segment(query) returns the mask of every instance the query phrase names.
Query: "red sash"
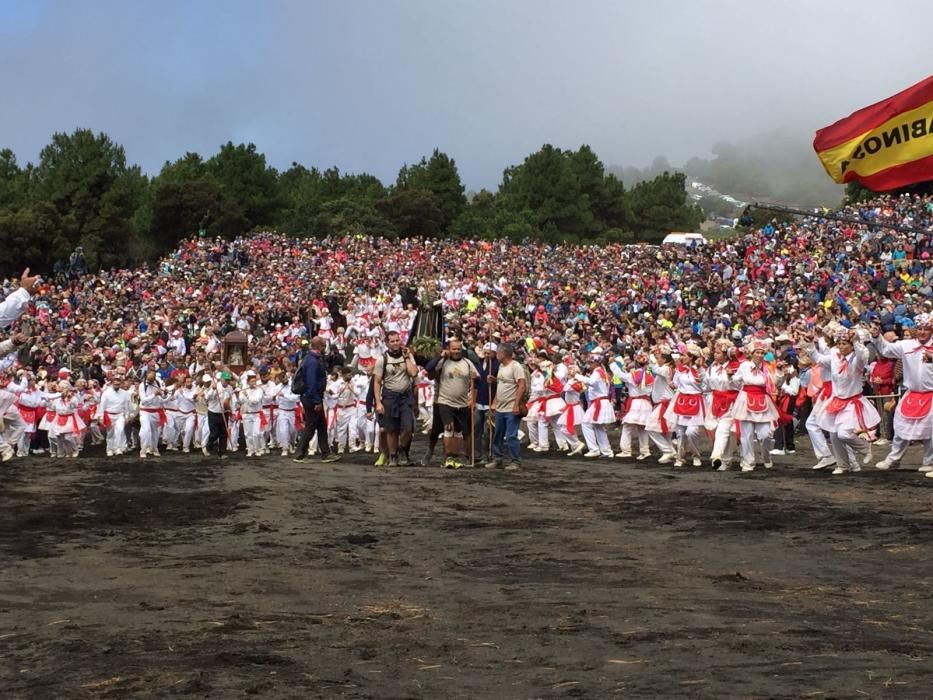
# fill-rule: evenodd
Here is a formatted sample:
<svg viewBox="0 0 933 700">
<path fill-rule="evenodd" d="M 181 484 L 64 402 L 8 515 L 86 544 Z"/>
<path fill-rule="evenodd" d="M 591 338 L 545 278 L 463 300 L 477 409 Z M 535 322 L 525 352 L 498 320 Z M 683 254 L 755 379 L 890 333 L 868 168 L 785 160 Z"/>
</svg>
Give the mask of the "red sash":
<svg viewBox="0 0 933 700">
<path fill-rule="evenodd" d="M 719 418 L 726 414 L 735 401 L 738 395 L 738 390 L 713 390 L 712 395 L 712 413 L 715 418 Z"/>
<path fill-rule="evenodd" d="M 18 403 L 15 405 L 19 411 L 24 422 L 29 426 L 34 426 L 37 416 L 36 407 L 28 407 Z"/>
<path fill-rule="evenodd" d="M 820 392 L 817 397 L 818 400 L 825 400 L 830 398 L 832 394 L 832 381 L 826 381 L 822 386 Z"/>
<path fill-rule="evenodd" d="M 303 429 L 303 411 L 302 407 L 299 403 L 294 409 L 295 419 L 295 425 L 296 431 L 301 432 Z"/>
<path fill-rule="evenodd" d="M 575 408 L 577 404 L 566 404 L 565 409 L 565 424 L 567 432 L 572 435 L 575 433 Z"/>
<path fill-rule="evenodd" d="M 924 392 L 909 390 L 900 401 L 900 409 L 902 417 L 912 420 L 918 420 L 928 416 L 933 404 L 933 392 Z"/>
<path fill-rule="evenodd" d="M 601 410 L 601 404 L 604 402 L 608 402 L 608 397 L 598 397 L 593 399 L 590 404 L 592 406 L 593 410 L 592 416 L 594 419 L 598 417 Z"/>
<path fill-rule="evenodd" d="M 546 396 L 540 397 L 530 401 L 527 405 L 530 412 L 535 403 L 540 405 L 538 409 L 542 414 L 546 413 L 546 402 L 552 399 L 561 398 L 561 394 L 553 394 Z"/>
<path fill-rule="evenodd" d="M 836 414 L 841 412 L 850 404 L 854 406 L 858 424 L 862 431 L 869 430 L 865 423 L 862 402 L 862 394 L 858 394 L 847 398 L 833 397 L 825 409 L 829 414 Z"/>
<path fill-rule="evenodd" d="M 662 400 L 656 405 L 660 410 L 659 417 L 659 421 L 661 429 L 661 432 L 665 434 L 669 432 L 669 428 L 665 418 L 665 414 L 668 407 L 670 403 L 670 400 Z"/>
<path fill-rule="evenodd" d="M 113 423 L 110 417 L 112 415 L 122 415 L 122 413 L 116 412 L 104 412 L 101 424 L 105 429 L 112 427 Z"/>
<path fill-rule="evenodd" d="M 638 396 L 628 396 L 624 406 L 623 415 L 628 413 L 631 408 L 633 401 L 638 400 L 646 400 L 650 402 L 651 400 L 649 395 L 642 395 Z"/>
<path fill-rule="evenodd" d="M 747 407 L 750 412 L 759 413 L 767 411 L 769 402 L 773 402 L 773 400 L 767 392 L 764 386 L 756 385 L 748 385 L 743 387 L 743 391 L 746 393 Z"/>
<path fill-rule="evenodd" d="M 705 408 L 702 394 L 678 393 L 675 399 L 673 410 L 676 415 L 688 417 L 693 417 L 705 412 Z"/>
<path fill-rule="evenodd" d="M 167 416 L 163 408 L 140 408 L 140 411 L 150 413 L 157 413 L 159 416 L 159 427 L 164 426 L 167 422 Z"/>
</svg>

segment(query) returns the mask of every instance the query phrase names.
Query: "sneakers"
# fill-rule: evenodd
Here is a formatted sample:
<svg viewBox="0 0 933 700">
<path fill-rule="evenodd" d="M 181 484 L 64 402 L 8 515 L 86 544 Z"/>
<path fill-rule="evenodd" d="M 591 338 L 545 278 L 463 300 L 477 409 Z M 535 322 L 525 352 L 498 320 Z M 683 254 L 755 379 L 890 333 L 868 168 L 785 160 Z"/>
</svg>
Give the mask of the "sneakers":
<svg viewBox="0 0 933 700">
<path fill-rule="evenodd" d="M 394 468 L 399 466 L 399 461 L 397 456 L 389 457 L 389 458 L 386 464 L 387 467 Z"/>
<path fill-rule="evenodd" d="M 720 459 L 720 464 L 717 468 L 716 470 L 720 472 L 724 472 L 729 470 L 731 468 L 730 467 L 729 463 L 723 462 Z"/>
<path fill-rule="evenodd" d="M 770 455 L 775 456 L 784 456 L 786 453 L 784 449 L 776 449 L 778 448 L 770 450 Z"/>
<path fill-rule="evenodd" d="M 890 458 L 886 458 L 876 463 L 875 468 L 881 470 L 888 470 L 895 463 Z"/>
<path fill-rule="evenodd" d="M 351 453 L 356 453 L 362 451 L 363 447 L 361 445 L 357 444 L 357 445 L 352 446 L 349 451 Z"/>
<path fill-rule="evenodd" d="M 837 466 L 831 473 L 834 475 L 840 475 L 845 473 L 846 471 L 843 467 L 839 466 Z"/>
<path fill-rule="evenodd" d="M 203 447 L 202 450 L 202 452 L 203 456 L 208 457 L 210 456 L 210 453 L 207 447 Z"/>
<path fill-rule="evenodd" d="M 379 455 L 374 463 L 374 467 L 382 467 L 386 465 L 386 458 L 384 453 L 380 452 Z"/>
<path fill-rule="evenodd" d="M 464 465 L 459 459 L 451 457 L 446 459 L 444 463 L 444 467 L 450 469 L 461 469 Z"/>
<path fill-rule="evenodd" d="M 297 455 L 291 460 L 295 463 L 301 464 L 305 464 L 307 460 L 305 456 L 299 455 Z"/>
<path fill-rule="evenodd" d="M 549 448 L 539 444 L 535 444 L 530 447 L 531 452 L 532 451 L 541 453 L 542 452 L 547 452 Z"/>
<path fill-rule="evenodd" d="M 872 457 L 872 444 L 868 443 L 866 450 L 861 460 L 863 465 L 867 465 L 871 463 Z"/>
<path fill-rule="evenodd" d="M 785 452 L 788 455 L 792 455 L 796 454 L 796 450 L 794 449 L 786 449 Z"/>
<path fill-rule="evenodd" d="M 601 456 L 601 453 L 597 450 L 590 450 L 583 454 L 584 459 L 585 458 L 595 458 Z"/>
<path fill-rule="evenodd" d="M 674 468 L 681 468 L 685 465 L 683 460 L 678 458 L 677 460 L 676 458 L 673 464 Z"/>
<path fill-rule="evenodd" d="M 408 467 L 415 466 L 415 465 L 411 460 L 409 453 L 406 451 L 404 452 L 400 452 L 398 456 L 398 466 Z"/>
<path fill-rule="evenodd" d="M 919 472 L 924 473 L 933 473 L 933 466 L 927 465 L 922 465 L 918 470 Z"/>
<path fill-rule="evenodd" d="M 755 465 L 750 464 L 745 462 L 740 462 L 740 466 L 742 473 L 754 471 Z"/>
<path fill-rule="evenodd" d="M 604 457 L 610 458 L 614 458 L 614 453 L 610 450 L 611 451 L 599 453 Z"/>
<path fill-rule="evenodd" d="M 692 461 L 692 466 L 697 468 L 702 467 L 702 462 L 700 458 L 698 457 L 694 457 Z"/>
<path fill-rule="evenodd" d="M 511 462 L 505 466 L 505 471 L 516 471 L 521 469 L 521 464 L 517 462 Z"/>
<path fill-rule="evenodd" d="M 577 447 L 572 449 L 568 454 L 568 456 L 572 457 L 581 455 L 585 449 L 585 444 L 581 442 Z"/>
<path fill-rule="evenodd" d="M 493 461 L 486 462 L 484 466 L 485 469 L 497 469 L 502 468 L 502 460 L 491 460 Z"/>
<path fill-rule="evenodd" d="M 772 469 L 773 467 L 774 466 L 772 461 L 768 461 L 764 463 L 764 468 L 767 469 Z"/>
<path fill-rule="evenodd" d="M 339 461 L 340 458 L 338 454 L 335 454 L 331 452 L 326 455 L 322 457 L 321 462 L 324 463 L 331 463 Z"/>
<path fill-rule="evenodd" d="M 643 454 L 639 454 L 636 458 L 637 461 L 643 461 L 647 459 L 651 456 L 650 453 L 641 453 Z"/>
<path fill-rule="evenodd" d="M 658 460 L 659 464 L 667 464 L 673 462 L 675 459 L 675 453 L 665 453 Z"/>
<path fill-rule="evenodd" d="M 621 452 L 621 451 L 617 453 L 616 452 L 615 457 L 618 458 L 628 459 L 632 458 L 632 452 Z"/>
<path fill-rule="evenodd" d="M 890 441 L 884 438 L 878 438 L 874 443 L 875 446 L 886 446 L 891 444 Z"/>
<path fill-rule="evenodd" d="M 930 471 L 925 474 L 926 479 L 927 478 L 933 478 L 933 471 Z"/>
<path fill-rule="evenodd" d="M 811 468 L 815 470 L 823 469 L 830 466 L 834 465 L 836 463 L 836 459 L 832 456 L 828 456 L 820 459 L 817 463 Z"/>
</svg>

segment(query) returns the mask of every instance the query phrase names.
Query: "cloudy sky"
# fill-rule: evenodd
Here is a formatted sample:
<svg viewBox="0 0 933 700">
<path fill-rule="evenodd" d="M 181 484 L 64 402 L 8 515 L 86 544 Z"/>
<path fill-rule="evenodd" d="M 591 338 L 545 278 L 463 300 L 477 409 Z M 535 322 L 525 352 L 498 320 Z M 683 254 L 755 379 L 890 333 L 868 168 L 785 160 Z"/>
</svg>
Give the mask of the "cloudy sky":
<svg viewBox="0 0 933 700">
<path fill-rule="evenodd" d="M 355 172 L 366 171 L 392 182 L 400 166 L 438 147 L 455 157 L 468 189 L 497 186 L 503 169 L 547 142 L 569 149 L 588 142 L 606 164 L 645 166 L 658 154 L 678 165 L 693 155 L 706 156 L 715 141 L 740 139 L 781 126 L 800 130 L 801 138 L 860 107 L 896 92 L 933 73 L 933 3 L 909 0 L 691 1 L 557 0 L 157 0 L 0 0 L 0 147 L 12 147 L 21 163 L 34 160 L 52 133 L 82 126 L 109 133 L 149 174 L 189 150 L 210 156 L 223 141 L 253 141 L 275 167 L 287 168 L 292 161 Z"/>
</svg>

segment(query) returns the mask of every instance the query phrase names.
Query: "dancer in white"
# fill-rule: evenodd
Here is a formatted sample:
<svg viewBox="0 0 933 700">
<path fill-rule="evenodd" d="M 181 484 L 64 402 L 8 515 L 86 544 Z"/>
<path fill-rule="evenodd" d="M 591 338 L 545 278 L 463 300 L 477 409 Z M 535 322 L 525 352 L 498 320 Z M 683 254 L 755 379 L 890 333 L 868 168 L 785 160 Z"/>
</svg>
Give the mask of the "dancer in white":
<svg viewBox="0 0 933 700">
<path fill-rule="evenodd" d="M 864 371 L 868 361 L 868 350 L 859 340 L 856 330 L 841 329 L 834 335 L 835 347 L 830 351 L 823 340 L 819 339 L 818 347 L 810 344 L 809 353 L 814 362 L 830 369 L 829 378 L 832 382 L 832 397 L 826 406 L 819 421 L 820 427 L 830 433 L 832 448 L 837 465 L 832 473 L 836 475 L 860 471 L 859 458 L 863 464 L 869 464 L 871 457 L 871 442 L 874 438 L 874 429 L 880 422 L 880 416 L 872 403 L 863 396 Z"/>
<path fill-rule="evenodd" d="M 889 455 L 877 464 L 876 468 L 884 470 L 899 463 L 912 440 L 923 441 L 924 452 L 920 470 L 933 479 L 933 412 L 930 407 L 933 403 L 933 314 L 921 314 L 915 320 L 915 338 L 897 341 L 892 333 L 887 337 L 881 334 L 879 326 L 872 329 L 873 343 L 880 353 L 886 357 L 901 360 L 903 368 L 903 383 L 907 391 L 897 404 L 894 415 L 894 437 Z"/>
<path fill-rule="evenodd" d="M 653 405 L 652 414 L 646 424 L 646 430 L 651 440 L 658 446 L 662 453 L 658 461 L 661 465 L 675 461 L 675 449 L 671 440 L 669 427 L 665 415 L 670 402 L 673 398 L 673 391 L 670 385 L 673 367 L 673 360 L 670 349 L 665 346 L 660 346 L 656 351 L 654 355 L 649 357 L 649 367 L 654 378 L 651 395 Z M 660 364 L 658 360 L 659 355 L 661 359 Z"/>
<path fill-rule="evenodd" d="M 574 378 L 586 386 L 587 409 L 583 416 L 582 427 L 588 450 L 583 457 L 592 458 L 601 456 L 614 457 L 608 440 L 607 427 L 615 422 L 614 411 L 609 396 L 609 379 L 606 371 L 602 366 L 603 354 L 598 345 L 591 353 L 591 362 L 594 366 L 589 376 L 578 374 Z"/>
<path fill-rule="evenodd" d="M 672 386 L 676 393 L 665 413 L 665 419 L 672 429 L 681 429 L 681 436 L 677 446 L 676 458 L 674 464 L 675 468 L 683 467 L 688 451 L 692 456 L 692 463 L 694 467 L 702 466 L 701 454 L 699 446 L 700 431 L 706 420 L 706 407 L 703 392 L 703 386 L 706 380 L 706 370 L 702 365 L 702 352 L 697 345 L 688 346 L 688 355 L 680 357 L 672 377 Z"/>
<path fill-rule="evenodd" d="M 620 452 L 615 455 L 621 458 L 632 458 L 632 446 L 633 436 L 637 436 L 639 445 L 638 461 L 642 461 L 650 456 L 650 439 L 645 427 L 651 418 L 653 407 L 651 396 L 655 379 L 648 365 L 648 355 L 644 352 L 637 352 L 634 358 L 635 367 L 630 370 L 624 366 L 613 371 L 627 388 L 628 396 L 625 403 L 620 441 Z"/>
<path fill-rule="evenodd" d="M 256 372 L 250 370 L 245 373 L 246 387 L 241 389 L 238 396 L 239 400 L 241 418 L 245 439 L 247 457 L 260 456 L 263 448 L 263 424 L 265 420 L 263 412 L 264 391 L 258 384 Z"/>
<path fill-rule="evenodd" d="M 719 471 L 727 471 L 731 465 L 735 446 L 735 420 L 733 414 L 733 407 L 739 393 L 740 384 L 733 378 L 740 364 L 734 357 L 735 347 L 731 341 L 723 338 L 716 341 L 713 352 L 713 362 L 708 370 L 706 383 L 711 392 L 708 400 L 706 428 L 713 433 L 713 445 L 711 455 L 711 465 Z"/>
<path fill-rule="evenodd" d="M 165 422 L 165 416 L 163 408 L 162 387 L 157 382 L 157 376 L 154 369 L 146 372 L 146 378 L 138 385 L 139 405 L 139 418 L 140 422 L 139 437 L 140 458 L 146 458 L 147 455 L 160 456 L 158 449 L 158 441 L 161 427 Z"/>
<path fill-rule="evenodd" d="M 772 437 L 774 426 L 779 416 L 774 400 L 773 378 L 764 363 L 764 357 L 769 348 L 769 342 L 762 338 L 753 338 L 746 348 L 749 359 L 741 363 L 734 376 L 735 381 L 741 385 L 741 389 L 734 403 L 733 412 L 736 422 L 741 453 L 740 467 L 743 472 L 753 471 L 756 465 L 755 446 L 756 440 L 760 448 L 765 468 L 773 467 L 770 454 L 773 444 Z"/>
<path fill-rule="evenodd" d="M 106 430 L 106 450 L 107 456 L 123 455 L 127 450 L 126 437 L 126 421 L 131 409 L 130 395 L 123 387 L 123 381 L 119 378 L 114 377 L 104 388 L 97 410 L 98 423 Z"/>
</svg>

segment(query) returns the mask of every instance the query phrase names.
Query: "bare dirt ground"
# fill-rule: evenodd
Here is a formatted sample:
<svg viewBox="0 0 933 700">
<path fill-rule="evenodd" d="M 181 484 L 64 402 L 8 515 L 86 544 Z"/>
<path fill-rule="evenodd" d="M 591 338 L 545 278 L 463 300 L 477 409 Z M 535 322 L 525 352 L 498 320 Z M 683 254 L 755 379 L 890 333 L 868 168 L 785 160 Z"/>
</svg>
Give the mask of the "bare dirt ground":
<svg viewBox="0 0 933 700">
<path fill-rule="evenodd" d="M 241 454 L 227 461 L 180 455 L 151 459 L 19 460 L 3 465 L 0 494 L 0 694 L 3 698 L 258 697 L 439 698 L 624 697 L 933 698 L 933 481 L 912 470 L 837 477 L 811 471 L 808 451 L 748 475 L 611 460 L 586 461 L 527 454 L 523 472 L 447 471 L 437 468 L 372 469 L 369 456 L 354 455 L 335 465 L 297 465 L 274 456 L 248 462 Z"/>
</svg>

